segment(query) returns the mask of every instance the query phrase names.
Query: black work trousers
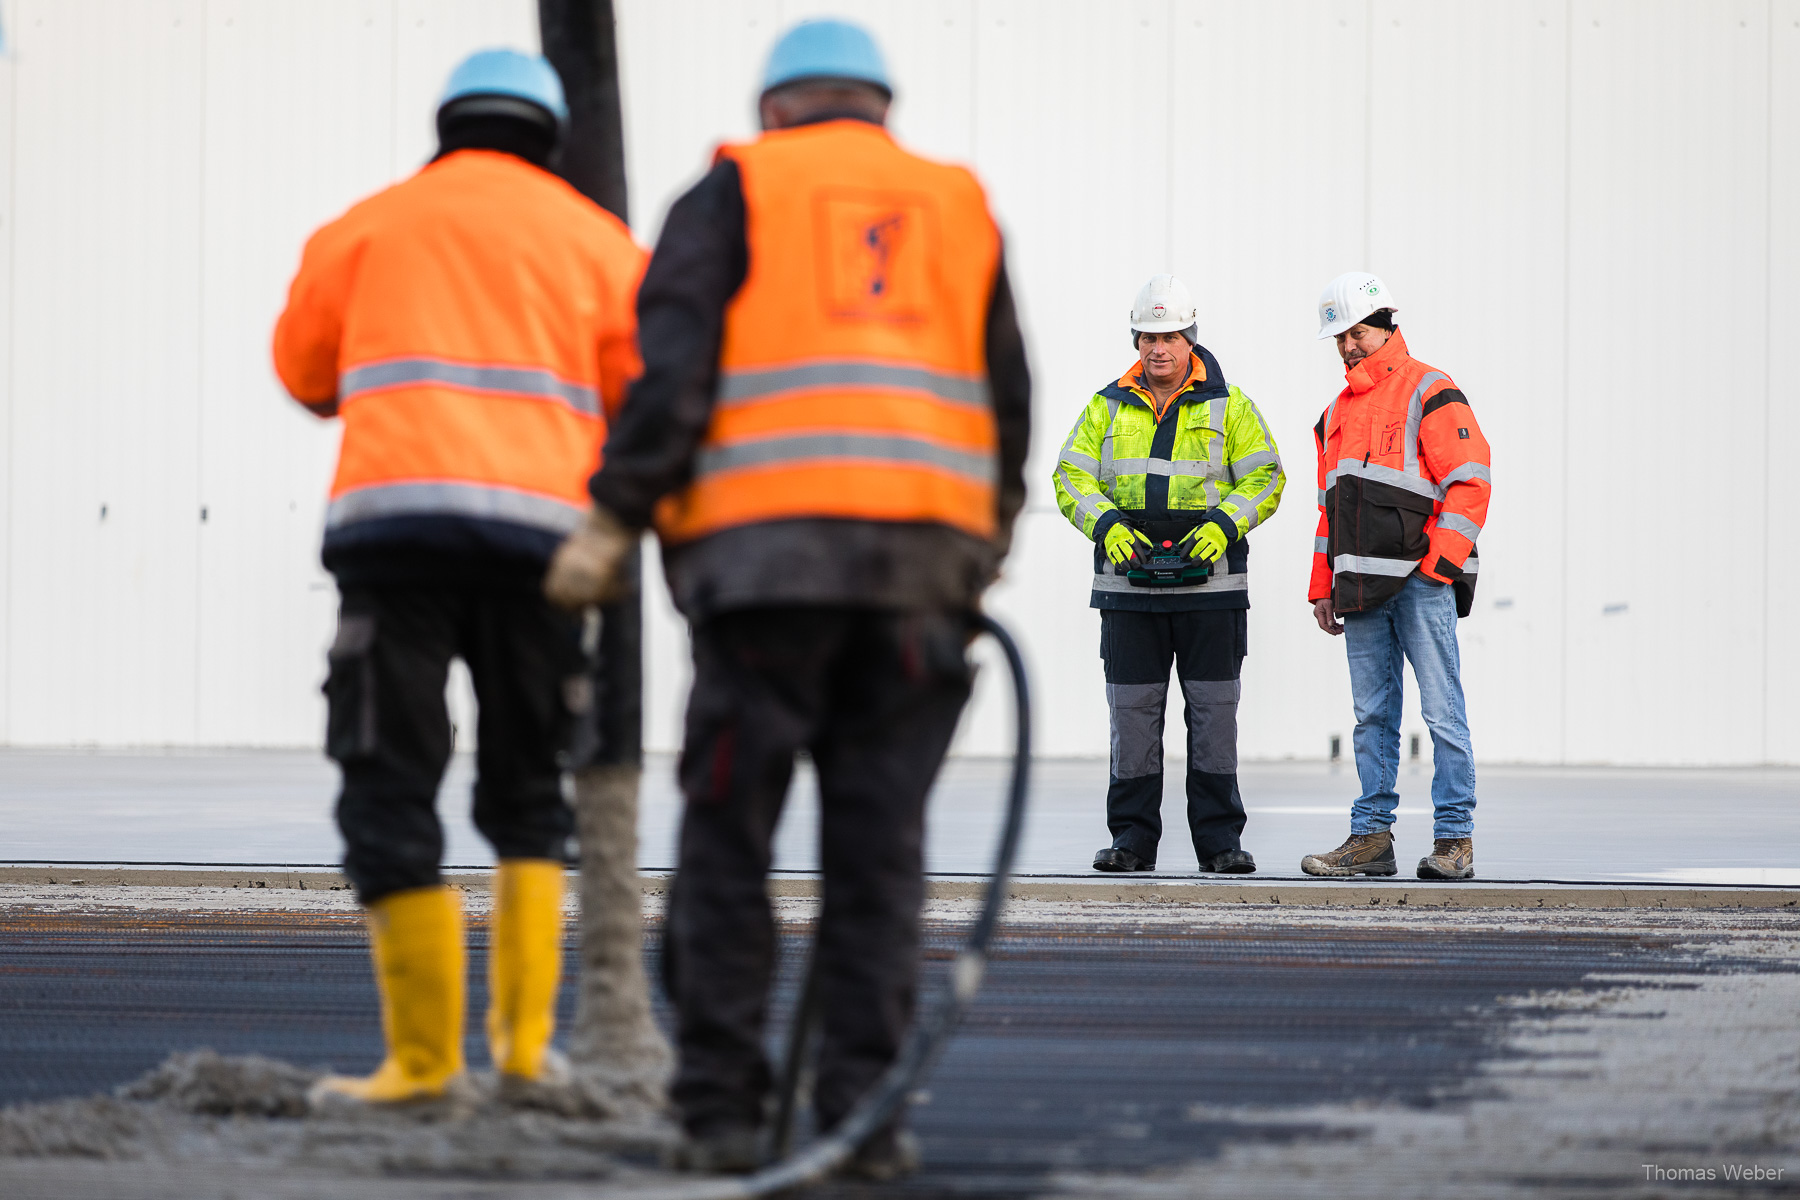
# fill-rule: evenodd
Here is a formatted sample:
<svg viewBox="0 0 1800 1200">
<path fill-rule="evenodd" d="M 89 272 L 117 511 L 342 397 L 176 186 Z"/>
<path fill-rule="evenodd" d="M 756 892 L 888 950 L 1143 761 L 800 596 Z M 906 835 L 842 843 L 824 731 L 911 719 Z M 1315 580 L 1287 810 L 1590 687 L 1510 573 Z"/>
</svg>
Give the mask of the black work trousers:
<svg viewBox="0 0 1800 1200">
<path fill-rule="evenodd" d="M 1246 816 L 1237 783 L 1237 708 L 1248 615 L 1244 608 L 1159 613 L 1102 610 L 1101 646 L 1111 724 L 1111 749 L 1107 817 L 1114 845 L 1154 864 L 1162 831 L 1163 733 L 1170 669 L 1173 664 L 1184 701 L 1189 750 L 1186 783 L 1188 821 L 1196 856 L 1202 862 L 1238 846 Z"/>
<path fill-rule="evenodd" d="M 444 834 L 434 806 L 454 742 L 444 694 L 450 661 L 460 656 L 469 668 L 478 704 L 477 780 L 473 800 L 473 821 L 501 858 L 563 858 L 573 821 L 562 793 L 559 755 L 571 725 L 564 697 L 580 691 L 565 685 L 583 670 L 576 625 L 534 591 L 519 587 L 345 585 L 337 637 L 329 655 L 327 753 L 340 765 L 343 781 L 335 815 L 346 844 L 344 870 L 364 905 L 393 892 L 439 883 Z"/>
<path fill-rule="evenodd" d="M 834 1126 L 895 1058 L 914 1009 L 918 962 L 924 804 L 971 686 L 964 650 L 965 616 L 836 608 L 781 608 L 730 612 L 705 621 L 692 631 L 695 670 L 679 772 L 686 806 L 665 930 L 665 983 L 677 1011 L 680 1062 L 672 1093 L 690 1133 L 760 1125 L 772 1078 L 762 1038 L 776 947 L 766 883 L 772 839 L 799 750 L 809 750 L 820 784 L 823 891 L 818 948 L 822 1031 L 813 1102 L 821 1129 Z"/>
</svg>

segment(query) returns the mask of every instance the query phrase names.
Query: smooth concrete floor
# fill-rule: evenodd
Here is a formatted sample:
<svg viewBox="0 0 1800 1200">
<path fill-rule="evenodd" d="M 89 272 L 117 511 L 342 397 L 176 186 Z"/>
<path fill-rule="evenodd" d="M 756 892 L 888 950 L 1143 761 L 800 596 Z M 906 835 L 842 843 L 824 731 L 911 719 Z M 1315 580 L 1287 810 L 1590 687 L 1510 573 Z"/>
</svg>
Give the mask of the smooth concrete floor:
<svg viewBox="0 0 1800 1200">
<path fill-rule="evenodd" d="M 0 750 L 0 862 L 335 864 L 340 853 L 330 809 L 337 785 L 336 768 L 317 754 L 293 752 L 90 753 Z M 1552 879 L 1800 886 L 1800 769 L 1677 770 L 1491 767 L 1481 768 L 1476 826 L 1477 873 L 1484 879 Z M 1264 876 L 1296 876 L 1302 855 L 1336 846 L 1345 834 L 1357 777 L 1347 764 L 1245 763 L 1240 786 L 1250 815 L 1243 839 Z M 1026 875 L 1088 875 L 1093 852 L 1109 842 L 1104 819 L 1105 761 L 1044 759 L 1034 764 L 1031 813 L 1016 871 Z M 933 793 L 928 820 L 927 869 L 939 875 L 988 872 L 1009 763 L 1000 760 L 952 759 Z M 647 762 L 640 823 L 640 864 L 650 871 L 673 867 L 680 810 L 672 756 L 656 755 Z M 468 818 L 472 760 L 459 755 L 445 779 L 439 806 L 446 823 L 448 865 L 486 865 L 493 858 Z M 809 771 L 802 768 L 776 841 L 776 869 L 802 872 L 816 868 L 817 799 Z M 1430 770 L 1427 764 L 1401 768 L 1398 847 L 1404 879 L 1430 844 Z M 1161 875 L 1195 874 L 1177 771 L 1166 782 Z"/>
</svg>

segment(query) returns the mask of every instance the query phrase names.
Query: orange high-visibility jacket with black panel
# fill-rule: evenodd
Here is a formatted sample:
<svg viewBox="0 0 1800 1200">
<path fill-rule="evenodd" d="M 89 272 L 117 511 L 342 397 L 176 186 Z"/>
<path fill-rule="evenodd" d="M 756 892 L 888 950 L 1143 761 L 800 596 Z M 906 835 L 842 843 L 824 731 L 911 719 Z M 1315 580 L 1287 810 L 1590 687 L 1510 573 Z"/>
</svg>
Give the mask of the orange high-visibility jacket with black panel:
<svg viewBox="0 0 1800 1200">
<path fill-rule="evenodd" d="M 338 573 L 410 551 L 478 556 L 539 572 L 561 539 L 579 523 L 588 501 L 586 482 L 599 460 L 608 420 L 640 366 L 635 341 L 635 295 L 646 257 L 622 223 L 555 176 L 507 153 L 472 149 L 453 152 L 349 210 L 310 238 L 274 336 L 275 369 L 292 396 L 316 412 L 341 415 L 345 427 L 326 520 L 324 559 Z"/>
<path fill-rule="evenodd" d="M 931 162 L 902 151 L 879 126 L 843 121 L 770 133 L 753 143 L 720 149 L 738 166 L 747 217 L 748 274 L 726 311 L 719 357 L 718 395 L 686 488 L 661 503 L 655 524 L 664 541 L 678 544 L 740 525 L 804 517 L 940 523 L 986 539 L 995 533 L 996 429 L 985 378 L 984 323 L 1000 240 L 978 182 L 964 169 Z"/>
<path fill-rule="evenodd" d="M 1347 385 L 1315 426 L 1320 514 L 1308 599 L 1330 599 L 1340 614 L 1375 609 L 1398 593 L 1413 572 L 1455 587 L 1459 615 L 1469 615 L 1478 571 L 1477 540 L 1486 520 L 1491 491 L 1490 448 L 1465 397 L 1446 374 L 1412 358 L 1398 330 L 1378 350 L 1347 371 Z"/>
</svg>

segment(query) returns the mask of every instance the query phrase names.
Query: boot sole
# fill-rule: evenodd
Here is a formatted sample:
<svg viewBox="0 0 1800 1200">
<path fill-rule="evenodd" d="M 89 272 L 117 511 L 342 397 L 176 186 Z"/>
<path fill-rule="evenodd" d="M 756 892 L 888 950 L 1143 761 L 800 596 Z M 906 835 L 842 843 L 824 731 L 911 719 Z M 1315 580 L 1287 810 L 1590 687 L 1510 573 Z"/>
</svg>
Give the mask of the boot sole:
<svg viewBox="0 0 1800 1200">
<path fill-rule="evenodd" d="M 1301 870 L 1306 874 L 1321 877 L 1350 877 L 1360 875 L 1389 877 L 1397 874 L 1397 864 L 1392 862 L 1384 863 L 1371 863 L 1340 867 L 1326 866 L 1309 866 L 1307 860 L 1302 860 Z"/>
<path fill-rule="evenodd" d="M 1475 879 L 1475 872 L 1472 866 L 1459 873 L 1448 873 L 1421 864 L 1417 870 L 1417 877 L 1425 880 L 1448 881 L 1463 881 Z"/>
</svg>

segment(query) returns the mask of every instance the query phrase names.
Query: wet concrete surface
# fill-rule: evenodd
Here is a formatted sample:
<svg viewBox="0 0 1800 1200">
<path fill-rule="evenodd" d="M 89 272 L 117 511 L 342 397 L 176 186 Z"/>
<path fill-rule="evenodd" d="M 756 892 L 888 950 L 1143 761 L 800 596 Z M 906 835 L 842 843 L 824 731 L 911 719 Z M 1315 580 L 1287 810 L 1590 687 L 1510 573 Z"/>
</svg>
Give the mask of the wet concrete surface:
<svg viewBox="0 0 1800 1200">
<path fill-rule="evenodd" d="M 330 815 L 337 784 L 335 767 L 317 754 L 296 752 L 88 753 L 0 750 L 0 861 L 328 864 L 338 861 L 339 845 Z M 1477 872 L 1485 879 L 1560 879 L 1800 886 L 1793 848 L 1800 843 L 1800 770 L 1781 768 L 1717 770 L 1498 767 L 1482 767 L 1476 830 Z M 1245 763 L 1240 786 L 1250 815 L 1243 840 L 1265 876 L 1296 876 L 1301 856 L 1336 846 L 1348 831 L 1348 805 L 1358 789 L 1354 770 L 1344 763 Z M 1098 760 L 1044 759 L 1034 764 L 1032 806 L 1017 870 L 1024 874 L 1087 874 L 1094 851 L 1109 842 L 1104 820 L 1106 764 Z M 999 760 L 950 759 L 929 808 L 927 869 L 945 875 L 983 873 L 989 866 L 1008 763 Z M 645 770 L 640 823 L 640 865 L 654 871 L 672 866 L 680 809 L 671 755 L 652 755 Z M 447 775 L 440 798 L 450 865 L 488 865 L 493 857 L 468 820 L 472 759 L 460 754 Z M 817 794 L 803 768 L 777 839 L 776 869 L 802 872 L 816 866 Z M 1429 762 L 1402 767 L 1397 849 L 1404 875 L 1430 847 Z M 1177 770 L 1167 778 L 1161 874 L 1193 874 L 1197 863 L 1187 842 Z"/>
<path fill-rule="evenodd" d="M 1584 1013 L 1622 990 L 1652 998 L 1637 1026 L 1656 1021 L 1660 996 L 1745 980 L 1795 977 L 1800 921 L 1790 914 L 1332 915 L 1232 909 L 1176 912 L 1101 905 L 1016 905 L 976 1007 L 927 1084 L 911 1118 L 925 1145 L 926 1171 L 897 1189 L 827 1188 L 830 1195 L 964 1195 L 1249 1193 L 1200 1186 L 1215 1163 L 1306 1161 L 1328 1171 L 1335 1150 L 1372 1141 L 1352 1117 L 1393 1129 L 1414 1122 L 1456 1123 L 1481 1105 L 1505 1105 L 1512 1077 L 1568 1050 L 1566 1036 L 1533 1049 L 1515 1036 L 1522 1022 L 1547 1022 L 1579 995 Z M 203 1047 L 365 1071 L 379 1058 L 378 1015 L 361 926 L 351 912 L 46 912 L 13 907 L 0 915 L 0 1103 L 84 1094 L 126 1083 L 173 1052 Z M 1791 1056 L 1791 1023 L 1763 997 L 1766 1036 L 1745 1038 L 1723 1006 L 1700 1006 L 1721 1032 L 1716 1046 L 1686 1027 L 1666 1088 L 1728 1049 L 1750 1063 L 1772 1055 L 1787 1089 L 1774 1125 L 1747 1103 L 1752 1090 L 1732 1082 L 1730 1104 L 1691 1104 L 1681 1126 L 1758 1154 L 1791 1162 L 1800 1080 Z M 773 996 L 776 1015 L 791 1009 L 810 908 L 783 904 L 783 968 Z M 958 906 L 936 905 L 926 945 L 927 997 L 942 979 L 958 937 Z M 1595 1161 L 1631 1195 L 1621 1164 L 1643 1149 L 1626 1139 L 1579 1160 L 1590 1192 Z M 1593 1103 L 1629 1126 L 1639 1099 L 1628 1086 Z M 477 925 L 471 967 L 471 1014 L 481 1013 L 485 955 Z M 1593 1072 L 1592 1056 L 1580 1049 L 1549 1071 Z M 485 1059 L 471 1019 L 470 1061 Z M 565 986 L 560 1019 L 570 1020 L 572 996 Z M 654 961 L 658 938 L 653 923 L 645 947 Z"/>
</svg>

